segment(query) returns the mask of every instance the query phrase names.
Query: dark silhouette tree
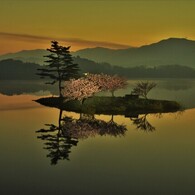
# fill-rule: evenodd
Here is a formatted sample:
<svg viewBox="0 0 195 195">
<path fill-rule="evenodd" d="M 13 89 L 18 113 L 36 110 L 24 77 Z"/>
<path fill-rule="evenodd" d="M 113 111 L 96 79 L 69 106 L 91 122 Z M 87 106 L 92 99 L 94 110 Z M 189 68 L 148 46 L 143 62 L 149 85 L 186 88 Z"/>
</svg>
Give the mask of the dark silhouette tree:
<svg viewBox="0 0 195 195">
<path fill-rule="evenodd" d="M 68 135 L 65 135 L 62 129 L 63 118 L 62 117 L 62 110 L 60 110 L 58 122 L 58 124 L 57 126 L 53 124 L 47 124 L 45 125 L 49 128 L 45 129 L 41 129 L 35 132 L 40 133 L 42 134 L 36 137 L 42 140 L 46 143 L 43 144 L 45 145 L 44 149 L 48 150 L 49 152 L 47 155 L 47 157 L 51 159 L 51 165 L 55 165 L 57 164 L 59 160 L 65 160 L 63 159 L 69 160 L 69 154 L 71 153 L 71 149 L 73 146 L 77 146 L 78 142 L 78 139 L 71 137 L 67 134 Z"/>
<path fill-rule="evenodd" d="M 147 114 L 145 114 L 141 117 L 137 118 L 132 118 L 134 117 L 130 118 L 130 119 L 136 127 L 138 130 L 142 130 L 147 132 L 151 132 L 155 131 L 155 127 L 153 126 L 152 125 L 152 124 L 148 122 L 147 118 Z"/>
<path fill-rule="evenodd" d="M 48 58 L 49 59 L 44 62 L 49 63 L 43 68 L 38 69 L 39 73 L 36 73 L 41 76 L 41 78 L 49 77 L 52 81 L 50 82 L 46 82 L 46 84 L 50 84 L 52 85 L 56 83 L 58 83 L 59 93 L 60 97 L 62 97 L 62 91 L 63 87 L 62 85 L 62 81 L 68 80 L 72 78 L 77 78 L 78 76 L 78 70 L 79 72 L 78 64 L 75 64 L 69 50 L 70 48 L 70 46 L 66 47 L 62 46 L 59 45 L 57 41 L 51 41 L 51 48 L 46 50 L 50 52 L 50 54 L 45 56 L 43 56 Z"/>
<path fill-rule="evenodd" d="M 152 88 L 156 87 L 156 83 L 152 82 L 148 82 L 148 81 L 146 82 L 141 82 L 137 83 L 135 87 L 133 88 L 132 93 L 133 94 L 141 96 L 145 98 L 146 99 L 147 99 L 147 95 L 151 89 L 154 89 Z"/>
</svg>

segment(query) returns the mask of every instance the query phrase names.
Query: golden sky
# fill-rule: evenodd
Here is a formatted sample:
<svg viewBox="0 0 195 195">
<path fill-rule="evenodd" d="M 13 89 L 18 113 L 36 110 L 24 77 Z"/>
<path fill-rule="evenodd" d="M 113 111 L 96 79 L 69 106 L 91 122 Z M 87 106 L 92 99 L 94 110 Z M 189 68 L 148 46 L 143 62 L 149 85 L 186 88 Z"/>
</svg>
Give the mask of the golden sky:
<svg viewBox="0 0 195 195">
<path fill-rule="evenodd" d="M 189 0 L 106 0 L 92 0 L 88 1 L 80 0 L 0 0 L 0 54 L 28 49 L 46 48 L 50 46 L 50 40 L 58 40 L 63 45 L 71 45 L 73 50 L 89 47 L 94 47 L 98 46 L 114 48 L 125 48 L 129 46 L 139 46 L 152 43 L 164 39 L 171 37 L 182 37 L 195 40 L 195 0 Z"/>
</svg>

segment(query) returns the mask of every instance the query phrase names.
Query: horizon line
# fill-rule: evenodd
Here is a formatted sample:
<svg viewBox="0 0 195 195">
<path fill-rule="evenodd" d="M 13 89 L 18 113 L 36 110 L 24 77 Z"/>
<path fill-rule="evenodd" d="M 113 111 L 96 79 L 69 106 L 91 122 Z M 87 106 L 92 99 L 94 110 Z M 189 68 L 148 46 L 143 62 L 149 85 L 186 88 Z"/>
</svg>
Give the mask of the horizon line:
<svg viewBox="0 0 195 195">
<path fill-rule="evenodd" d="M 145 46 L 151 45 L 162 41 L 164 40 L 173 39 L 183 39 L 193 41 L 195 41 L 195 40 L 191 39 L 187 37 L 177 37 L 173 36 L 164 38 L 154 42 L 144 44 L 140 46 L 132 46 L 118 43 L 102 41 L 94 41 L 77 38 L 58 38 L 43 36 L 32 35 L 26 34 L 12 33 L 4 32 L 0 32 L 0 36 L 2 36 L 14 39 L 21 41 L 32 42 L 38 42 L 43 41 L 43 42 L 47 41 L 51 42 L 53 40 L 65 42 L 69 43 L 82 45 L 86 47 L 72 51 L 73 52 L 74 52 L 85 49 L 96 48 L 103 48 L 116 50 L 120 50 L 132 48 L 139 48 Z M 44 50 L 43 48 L 39 48 L 35 49 L 22 49 L 15 52 L 13 52 L 1 53 L 0 55 L 4 55 L 8 54 L 17 53 L 22 51 L 26 51 L 43 49 Z"/>
</svg>

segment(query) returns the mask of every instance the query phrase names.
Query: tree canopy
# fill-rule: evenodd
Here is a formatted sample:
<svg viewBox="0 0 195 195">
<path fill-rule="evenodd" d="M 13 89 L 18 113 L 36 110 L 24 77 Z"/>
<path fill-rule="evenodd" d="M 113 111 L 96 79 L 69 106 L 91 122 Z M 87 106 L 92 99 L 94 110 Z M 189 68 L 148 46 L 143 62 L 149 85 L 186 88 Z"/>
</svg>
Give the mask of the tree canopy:
<svg viewBox="0 0 195 195">
<path fill-rule="evenodd" d="M 69 81 L 65 81 L 64 89 L 63 89 L 62 93 L 63 95 L 66 99 L 66 101 L 73 100 L 78 100 L 82 102 L 89 97 L 93 96 L 96 93 L 102 91 L 111 91 L 112 93 L 112 95 L 114 95 L 114 91 L 120 88 L 124 88 L 127 84 L 126 80 L 122 78 L 115 75 L 116 76 L 112 76 L 104 74 L 87 74 L 87 76 L 79 78 L 80 79 L 70 79 Z"/>
<path fill-rule="evenodd" d="M 60 44 L 56 41 L 51 41 L 51 48 L 50 48 L 46 50 L 50 52 L 50 54 L 43 57 L 49 58 L 45 61 L 48 64 L 43 68 L 38 69 L 38 71 L 41 71 L 37 74 L 40 75 L 42 79 L 43 78 L 47 77 L 52 80 L 50 82 L 46 82 L 46 84 L 52 84 L 58 83 L 59 91 L 60 96 L 62 96 L 62 91 L 63 87 L 62 85 L 62 81 L 68 80 L 72 78 L 74 78 L 78 76 L 78 70 L 79 72 L 78 64 L 75 64 L 69 50 L 70 50 L 70 46 L 66 47 L 59 45 Z"/>
<path fill-rule="evenodd" d="M 89 80 L 89 79 L 85 77 L 82 77 L 78 79 L 70 79 L 69 81 L 65 81 L 65 86 L 63 90 L 63 95 L 66 99 L 66 101 L 73 100 L 78 100 L 83 103 L 83 101 L 87 98 L 92 96 L 96 93 L 101 91 L 100 87 L 94 83 L 95 82 Z"/>
<path fill-rule="evenodd" d="M 117 76 L 118 75 L 109 75 L 101 73 L 102 74 L 87 74 L 87 79 L 88 79 L 94 83 L 96 85 L 98 85 L 102 92 L 103 91 L 109 91 L 113 94 L 111 95 L 114 96 L 114 92 L 118 89 L 125 88 L 127 85 L 127 80 L 125 78 Z"/>
<path fill-rule="evenodd" d="M 132 94 L 134 94 L 144 97 L 146 99 L 147 99 L 147 95 L 149 92 L 149 91 L 155 87 L 156 87 L 157 84 L 153 82 L 147 82 L 149 81 L 145 82 L 141 81 L 142 82 L 138 82 L 134 88 L 133 87 Z"/>
</svg>

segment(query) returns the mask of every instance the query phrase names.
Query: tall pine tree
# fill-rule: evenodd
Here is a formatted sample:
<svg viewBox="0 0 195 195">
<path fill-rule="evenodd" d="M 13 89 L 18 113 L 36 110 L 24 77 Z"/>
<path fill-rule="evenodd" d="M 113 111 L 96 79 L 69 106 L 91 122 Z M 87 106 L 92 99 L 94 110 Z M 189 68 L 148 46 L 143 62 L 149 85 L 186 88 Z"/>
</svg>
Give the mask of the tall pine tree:
<svg viewBox="0 0 195 195">
<path fill-rule="evenodd" d="M 62 97 L 62 88 L 63 90 L 62 82 L 66 80 L 68 80 L 72 78 L 78 77 L 78 70 L 79 72 L 78 64 L 73 63 L 73 59 L 69 51 L 70 47 L 71 46 L 67 47 L 60 46 L 58 42 L 56 41 L 51 41 L 51 48 L 47 49 L 50 53 L 49 55 L 43 56 L 48 58 L 45 62 L 48 64 L 43 67 L 45 68 L 38 69 L 39 73 L 36 73 L 41 76 L 41 78 L 49 77 L 51 80 L 51 82 L 46 82 L 46 84 L 50 84 L 52 85 L 56 83 L 58 83 L 59 93 L 60 97 Z"/>
</svg>

